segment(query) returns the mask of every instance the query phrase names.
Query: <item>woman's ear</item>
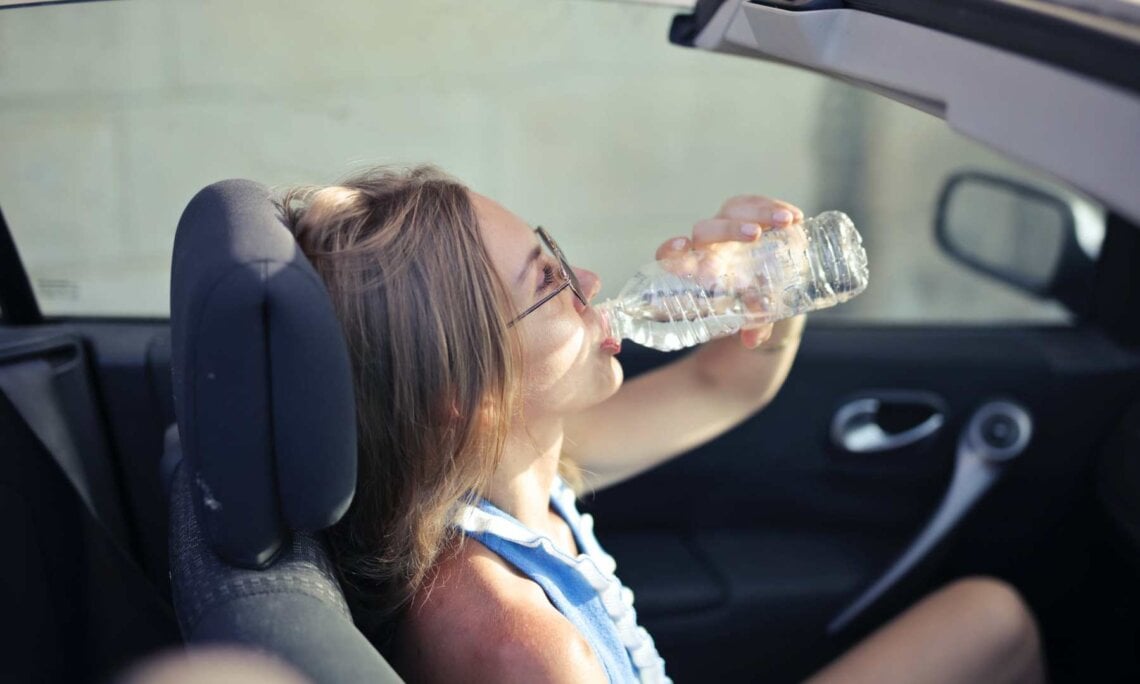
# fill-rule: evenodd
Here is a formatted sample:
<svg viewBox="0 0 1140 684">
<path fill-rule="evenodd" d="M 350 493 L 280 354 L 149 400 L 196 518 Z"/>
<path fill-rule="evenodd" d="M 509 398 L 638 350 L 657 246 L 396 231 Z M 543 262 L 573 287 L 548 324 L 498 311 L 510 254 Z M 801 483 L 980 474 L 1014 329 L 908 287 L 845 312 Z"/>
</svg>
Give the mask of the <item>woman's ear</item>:
<svg viewBox="0 0 1140 684">
<path fill-rule="evenodd" d="M 478 414 L 479 412 L 478 420 L 480 428 L 488 428 L 492 426 L 499 415 L 491 398 L 485 397 L 479 402 Z"/>
<path fill-rule="evenodd" d="M 478 404 L 478 421 L 481 428 L 497 431 L 500 427 L 519 423 L 523 419 L 522 410 L 522 403 L 514 396 L 507 396 L 498 401 L 493 397 L 484 397 Z"/>
<path fill-rule="evenodd" d="M 441 402 L 443 418 L 450 423 L 460 420 L 465 416 L 460 404 L 459 398 L 455 396 L 454 392 L 447 392 Z M 494 402 L 488 398 L 483 398 L 476 406 L 476 414 L 475 419 L 481 428 L 492 425 L 497 413 L 494 406 Z"/>
</svg>

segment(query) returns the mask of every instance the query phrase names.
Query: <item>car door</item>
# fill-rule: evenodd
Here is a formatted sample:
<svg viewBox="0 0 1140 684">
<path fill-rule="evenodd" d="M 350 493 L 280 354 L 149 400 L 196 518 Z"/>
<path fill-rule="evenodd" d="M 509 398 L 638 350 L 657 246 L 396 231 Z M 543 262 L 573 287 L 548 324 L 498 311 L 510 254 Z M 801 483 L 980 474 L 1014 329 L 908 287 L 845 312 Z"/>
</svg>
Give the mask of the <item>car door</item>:
<svg viewBox="0 0 1140 684">
<path fill-rule="evenodd" d="M 891 155 L 902 119 L 850 92 L 840 92 L 834 114 L 848 121 L 820 128 L 825 143 L 855 150 L 821 171 L 856 177 L 820 194 L 853 212 L 869 244 L 872 287 L 850 310 L 812 314 L 793 370 L 776 400 L 733 432 L 653 472 L 593 498 L 602 539 L 615 549 L 621 571 L 637 592 L 639 610 L 679 680 L 801 678 L 933 588 L 958 577 L 984 573 L 1006 579 L 1024 594 L 1041 622 L 1053 677 L 1124 681 L 1139 672 L 1129 644 L 1136 638 L 1135 547 L 1116 532 L 1119 521 L 1096 495 L 1096 470 L 1113 435 L 1129 427 L 1125 415 L 1137 399 L 1137 338 L 1132 324 L 1121 325 L 1119 313 L 1136 295 L 1126 264 L 1136 258 L 1135 160 L 1140 152 L 1135 72 L 1118 69 L 1112 55 L 1137 54 L 1136 26 L 1121 22 L 1098 49 L 1088 47 L 1097 30 L 1059 19 L 1055 7 L 1018 14 L 1005 3 L 967 3 L 950 11 L 936 3 L 776 2 L 702 2 L 673 22 L 672 40 L 696 48 L 790 63 L 838 76 L 944 119 L 950 127 L 1059 176 L 1109 205 L 1098 224 L 1103 248 L 1095 281 L 1058 316 L 1047 305 L 1067 296 L 1036 291 L 1038 304 L 1007 308 L 983 282 L 995 275 L 959 262 L 959 274 L 943 270 L 952 255 L 928 250 L 945 209 L 942 183 L 961 168 L 956 144 L 908 134 L 922 150 Z M 1064 111 L 1041 100 L 1063 100 L 1068 87 L 1097 94 L 1081 99 L 1104 116 Z M 647 371 L 669 360 L 656 352 L 631 349 L 622 355 L 627 371 Z M 999 234 L 1011 229 L 998 212 L 979 221 L 978 230 Z M 1093 152 L 1054 166 L 1058 147 Z M 1028 40 L 1033 31 L 1058 36 L 1050 45 Z M 1042 225 L 1019 248 L 1048 239 Z M 1003 76 L 1025 72 L 1020 88 Z M 843 133 L 864 141 L 844 144 Z"/>
<path fill-rule="evenodd" d="M 966 325 L 951 330 L 828 325 L 812 322 L 785 388 L 770 406 L 729 434 L 641 478 L 597 494 L 593 504 L 602 540 L 615 551 L 621 572 L 637 593 L 639 610 L 679 680 L 709 675 L 740 681 L 788 664 L 788 655 L 803 656 L 786 675 L 801 675 L 843 646 L 940 583 L 963 575 L 986 573 L 1007 579 L 1027 595 L 1050 637 L 1055 626 L 1071 637 L 1064 617 L 1050 610 L 1060 597 L 1080 586 L 1089 602 L 1132 590 L 1126 585 L 1096 588 L 1089 568 L 1074 564 L 1074 554 L 1086 561 L 1100 525 L 1088 511 L 1091 471 L 1100 446 L 1136 396 L 1136 359 L 1094 330 L 997 329 Z M 1032 424 L 1028 445 L 975 500 L 973 490 L 955 477 L 968 427 L 984 410 L 1005 404 L 1020 406 Z M 845 408 L 870 400 L 880 402 L 872 415 L 887 434 L 906 434 L 938 414 L 942 425 L 924 439 L 892 448 L 853 452 L 838 445 L 834 436 Z M 922 538 L 937 515 L 945 524 L 886 585 L 880 582 Z M 633 352 L 631 361 L 648 368 L 661 361 L 650 353 Z M 1110 634 L 1122 626 L 1103 617 L 1091 622 Z M 1130 651 L 1112 655 L 1127 662 Z"/>
</svg>

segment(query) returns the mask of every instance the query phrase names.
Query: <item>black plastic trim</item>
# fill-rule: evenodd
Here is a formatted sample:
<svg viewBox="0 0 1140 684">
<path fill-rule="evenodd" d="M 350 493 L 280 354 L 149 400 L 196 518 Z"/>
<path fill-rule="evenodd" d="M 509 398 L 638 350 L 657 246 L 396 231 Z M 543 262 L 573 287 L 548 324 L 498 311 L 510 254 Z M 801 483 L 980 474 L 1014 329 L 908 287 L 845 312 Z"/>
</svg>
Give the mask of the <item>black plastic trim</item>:
<svg viewBox="0 0 1140 684">
<path fill-rule="evenodd" d="M 5 10 L 57 5 L 78 4 L 85 4 L 97 2 L 109 2 L 118 0 L 29 0 L 31 1 L 15 4 L 0 6 L 0 11 Z"/>
<path fill-rule="evenodd" d="M 1140 226 L 1132 223 L 1119 214 L 1110 212 L 1107 216 L 1105 237 L 1099 257 L 1095 285 L 1092 317 L 1097 325 L 1105 329 L 1119 343 L 1134 347 L 1140 345 L 1140 290 L 1140 274 L 1134 266 L 1140 259 Z"/>
<path fill-rule="evenodd" d="M 725 0 L 698 0 L 693 9 L 691 14 L 681 14 L 675 15 L 671 24 L 669 36 L 670 43 L 686 47 L 694 47 L 696 38 L 707 25 Z"/>
<path fill-rule="evenodd" d="M 0 210 L 0 318 L 4 323 L 18 325 L 28 325 L 41 323 L 43 319 L 29 280 L 2 212 Z"/>
<path fill-rule="evenodd" d="M 835 9 L 842 8 L 845 4 L 844 0 L 752 0 L 753 4 L 759 4 L 792 11 L 809 11 L 823 9 Z"/>
</svg>

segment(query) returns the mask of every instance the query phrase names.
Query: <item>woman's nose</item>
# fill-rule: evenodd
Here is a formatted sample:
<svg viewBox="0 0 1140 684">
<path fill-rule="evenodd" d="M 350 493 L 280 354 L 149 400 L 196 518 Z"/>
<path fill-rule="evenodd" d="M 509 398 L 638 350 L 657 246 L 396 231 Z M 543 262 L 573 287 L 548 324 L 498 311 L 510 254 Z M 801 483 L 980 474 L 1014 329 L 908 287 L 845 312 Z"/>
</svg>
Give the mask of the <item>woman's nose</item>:
<svg viewBox="0 0 1140 684">
<path fill-rule="evenodd" d="M 581 287 L 583 295 L 588 303 L 597 295 L 601 288 L 600 279 L 597 274 L 587 269 L 574 267 L 574 271 Z"/>
</svg>

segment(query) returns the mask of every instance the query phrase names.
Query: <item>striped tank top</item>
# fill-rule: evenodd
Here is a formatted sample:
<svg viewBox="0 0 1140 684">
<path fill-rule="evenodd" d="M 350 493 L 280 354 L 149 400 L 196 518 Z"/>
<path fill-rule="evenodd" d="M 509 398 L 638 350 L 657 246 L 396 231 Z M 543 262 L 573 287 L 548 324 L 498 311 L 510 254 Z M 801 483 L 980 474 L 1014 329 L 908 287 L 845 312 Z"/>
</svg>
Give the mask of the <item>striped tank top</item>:
<svg viewBox="0 0 1140 684">
<path fill-rule="evenodd" d="M 474 538 L 541 587 L 550 601 L 581 633 L 604 668 L 611 683 L 644 682 L 671 682 L 664 672 L 664 663 L 647 631 L 637 624 L 632 591 L 622 585 L 615 575 L 616 561 L 602 549 L 593 533 L 592 515 L 578 513 L 573 492 L 560 478 L 556 478 L 551 495 L 552 508 L 569 526 L 579 551 L 575 558 L 562 551 L 545 535 L 529 528 L 485 499 L 465 506 L 458 517 L 458 525 L 465 535 Z"/>
</svg>

